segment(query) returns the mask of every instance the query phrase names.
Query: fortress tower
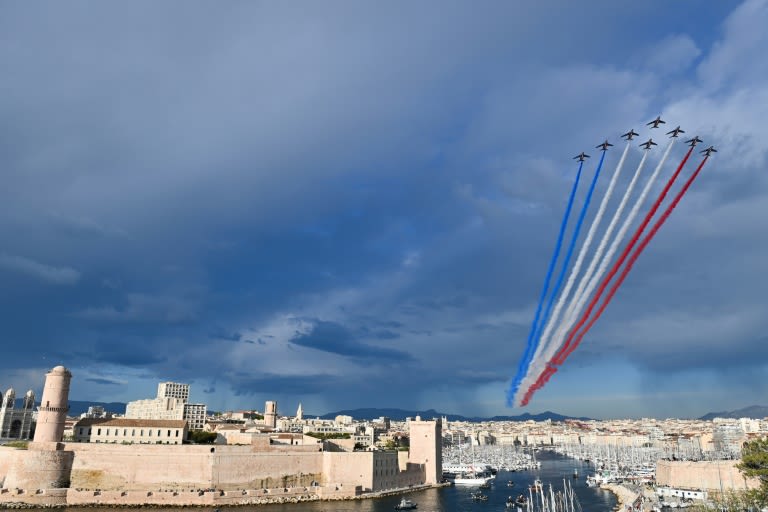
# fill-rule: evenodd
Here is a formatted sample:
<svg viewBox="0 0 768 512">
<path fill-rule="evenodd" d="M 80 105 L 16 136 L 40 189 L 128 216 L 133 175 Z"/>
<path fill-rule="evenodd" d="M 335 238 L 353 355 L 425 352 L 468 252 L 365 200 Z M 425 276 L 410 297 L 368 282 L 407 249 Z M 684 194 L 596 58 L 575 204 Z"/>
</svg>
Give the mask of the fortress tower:
<svg viewBox="0 0 768 512">
<path fill-rule="evenodd" d="M 45 382 L 38 414 L 37 423 L 34 439 L 34 443 L 58 443 L 62 440 L 68 406 L 68 396 L 72 374 L 63 366 L 55 366 L 46 376 Z"/>
<path fill-rule="evenodd" d="M 277 422 L 277 403 L 274 401 L 268 401 L 265 403 L 264 420 L 264 424 L 269 427 L 276 428 Z"/>
<path fill-rule="evenodd" d="M 419 417 L 409 422 L 410 444 L 409 462 L 425 465 L 426 473 L 425 484 L 434 484 L 439 483 L 442 479 L 442 424 L 440 418 L 423 422 Z"/>
<path fill-rule="evenodd" d="M 28 450 L 20 450 L 14 454 L 14 459 L 10 465 L 2 486 L 6 489 L 60 489 L 69 487 L 72 467 L 75 453 L 66 449 L 62 441 L 64 427 L 68 406 L 68 395 L 72 375 L 64 366 L 57 366 L 46 374 L 41 403 L 38 412 L 37 425 L 33 441 L 28 446 Z M 25 406 L 34 405 L 34 394 L 28 393 L 25 399 Z M 57 499 L 59 504 L 66 504 L 66 494 L 59 494 Z"/>
</svg>

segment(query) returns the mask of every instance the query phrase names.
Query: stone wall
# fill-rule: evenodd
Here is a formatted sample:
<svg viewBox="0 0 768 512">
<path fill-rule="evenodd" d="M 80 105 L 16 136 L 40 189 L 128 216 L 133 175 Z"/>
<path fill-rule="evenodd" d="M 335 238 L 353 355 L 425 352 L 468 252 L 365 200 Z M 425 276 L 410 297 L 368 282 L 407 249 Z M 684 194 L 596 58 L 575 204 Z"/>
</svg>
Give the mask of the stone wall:
<svg viewBox="0 0 768 512">
<path fill-rule="evenodd" d="M 71 451 L 29 450 L 14 450 L 3 484 L 3 488 L 14 489 L 54 489 L 70 487 L 70 476 L 74 455 Z"/>
<path fill-rule="evenodd" d="M 234 490 L 309 486 L 322 481 L 322 453 L 315 451 L 299 451 L 291 453 L 282 449 L 268 452 L 254 451 L 250 446 L 104 445 L 71 443 L 66 446 L 75 452 L 75 461 L 72 468 L 71 487 L 76 489 L 127 490 L 190 490 L 213 488 L 224 490 Z"/>
<path fill-rule="evenodd" d="M 323 479 L 322 453 L 318 451 L 303 451 L 289 452 L 285 446 L 278 450 L 266 452 L 254 452 L 234 446 L 216 446 L 216 452 L 211 454 L 212 476 L 212 487 L 220 489 L 246 489 L 303 487 L 321 483 Z"/>
<path fill-rule="evenodd" d="M 70 487 L 74 489 L 95 490 L 113 490 L 117 491 L 132 490 L 188 489 L 210 488 L 212 471 L 210 447 L 162 445 L 115 445 L 80 443 L 68 443 L 66 447 L 75 453 Z"/>
<path fill-rule="evenodd" d="M 15 453 L 20 450 L 16 449 L 7 447 L 0 447 L 0 489 L 3 485 L 9 469 L 15 459 Z"/>
<path fill-rule="evenodd" d="M 759 487 L 759 482 L 755 479 L 745 479 L 736 467 L 738 460 L 692 462 L 688 461 L 671 461 L 663 460 L 657 462 L 656 475 L 656 481 L 659 486 L 666 486 L 687 489 L 699 489 L 716 493 L 721 491 L 740 490 Z"/>
</svg>

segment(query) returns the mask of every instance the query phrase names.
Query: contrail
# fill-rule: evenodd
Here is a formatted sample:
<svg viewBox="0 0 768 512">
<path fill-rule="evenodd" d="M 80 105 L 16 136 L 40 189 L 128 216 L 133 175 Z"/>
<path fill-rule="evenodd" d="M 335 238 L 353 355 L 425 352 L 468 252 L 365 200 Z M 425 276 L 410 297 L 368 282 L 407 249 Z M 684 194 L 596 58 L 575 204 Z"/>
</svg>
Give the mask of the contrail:
<svg viewBox="0 0 768 512">
<path fill-rule="evenodd" d="M 577 347 L 585 335 L 599 318 L 632 268 L 635 262 L 676 207 L 691 185 L 695 180 L 710 156 L 706 155 L 695 171 L 689 178 L 670 204 L 663 213 L 646 236 L 643 239 L 628 261 L 627 264 L 607 295 L 595 315 L 589 322 L 578 336 L 577 340 L 568 349 L 562 356 L 561 360 L 564 361 Z M 534 392 L 542 387 L 547 381 L 553 372 L 547 374 L 543 374 L 531 388 L 527 393 L 523 401 L 523 405 L 527 404 Z M 693 146 L 686 156 L 686 160 L 693 149 Z"/>
<path fill-rule="evenodd" d="M 529 398 L 520 401 L 521 405 L 526 404 L 532 394 L 544 384 L 538 384 L 546 381 L 557 371 L 556 367 L 562 364 L 561 355 L 565 353 L 572 343 L 574 335 L 588 319 L 597 302 L 601 297 L 610 281 L 615 275 L 627 257 L 655 213 L 671 187 L 674 183 L 693 150 L 693 145 L 686 154 L 642 221 L 608 274 L 603 279 L 598 290 L 593 297 L 578 323 L 571 329 L 565 344 L 558 349 L 557 353 L 548 363 L 534 385 L 528 388 L 524 396 Z M 650 189 L 651 181 L 661 168 L 674 143 L 674 137 L 668 146 L 662 159 L 646 185 L 640 198 L 644 199 L 643 194 L 647 194 Z M 639 208 L 639 199 L 634 208 Z"/>
<path fill-rule="evenodd" d="M 629 220 L 622 225 L 605 258 L 603 257 L 606 246 L 618 222 L 639 178 L 642 169 L 647 159 L 648 152 L 644 151 L 640 162 L 601 240 L 589 266 L 574 295 L 574 301 L 569 305 L 565 315 L 566 320 L 559 328 L 555 338 L 560 341 L 575 320 L 583 305 L 593 288 L 589 287 L 592 283 L 596 283 L 603 273 L 630 224 L 634 220 L 634 216 L 639 208 L 634 208 L 630 211 Z M 622 159 L 626 157 L 627 151 L 626 148 Z M 627 150 L 632 142 L 628 141 Z M 598 269 L 596 274 L 595 267 Z"/>
<path fill-rule="evenodd" d="M 586 197 L 577 221 L 560 271 L 550 296 L 540 324 L 537 328 L 533 338 L 532 352 L 538 347 L 538 341 L 541 335 L 541 327 L 547 323 L 554 301 L 557 296 L 561 286 L 576 244 L 584 218 L 588 209 L 605 157 L 605 152 L 603 152 L 587 193 Z M 529 358 L 523 373 L 519 376 L 521 381 L 524 376 L 531 359 Z M 512 393 L 507 399 L 514 400 L 515 393 Z"/>
<path fill-rule="evenodd" d="M 552 358 L 556 350 L 562 345 L 562 341 L 570 328 L 575 322 L 590 295 L 605 272 L 613 256 L 640 209 L 660 172 L 664 165 L 674 143 L 675 139 L 673 138 L 655 169 L 649 178 L 627 217 L 620 228 L 608 251 L 601 260 L 597 272 L 589 279 L 586 289 L 574 297 L 575 303 L 566 315 L 566 319 L 556 334 L 555 341 L 542 359 L 547 362 Z M 593 259 L 592 266 L 598 261 L 606 243 L 628 200 L 647 158 L 650 151 L 646 150 L 613 218 Z M 536 369 L 536 375 L 541 370 L 544 364 L 539 364 Z M 586 283 L 589 270 L 582 280 L 582 284 Z M 529 372 L 533 377 L 534 372 Z"/>
<path fill-rule="evenodd" d="M 539 361 L 541 355 L 548 346 L 553 328 L 557 326 L 561 311 L 569 297 L 572 288 L 579 273 L 585 257 L 590 247 L 596 231 L 599 226 L 620 174 L 630 146 L 628 142 L 617 166 L 614 171 L 608 186 L 589 229 L 567 281 L 553 312 L 538 343 L 537 349 L 532 359 L 528 376 L 530 376 L 534 368 L 541 365 Z M 572 302 L 578 298 L 578 291 L 573 297 Z"/>
<path fill-rule="evenodd" d="M 645 229 L 665 198 L 691 154 L 693 150 L 693 145 L 689 150 L 678 166 L 674 174 L 672 175 L 641 223 L 638 227 L 627 245 L 609 272 L 604 278 L 598 290 L 579 321 L 571 331 L 566 342 L 555 357 L 553 362 L 558 365 L 563 363 L 559 361 L 559 355 L 568 349 L 571 343 L 575 332 L 579 330 L 586 321 L 609 283 L 613 278 L 632 250 Z M 660 164 L 657 168 L 660 169 L 667 157 L 675 141 L 674 137 L 670 142 Z M 646 185 L 647 190 L 651 188 Z"/>
<path fill-rule="evenodd" d="M 543 303 L 548 291 L 551 278 L 557 260 L 560 252 L 565 231 L 581 176 L 583 167 L 583 160 L 580 160 L 579 167 L 568 200 L 565 212 L 562 219 L 560 229 L 553 254 L 549 264 L 543 287 L 538 303 L 533 322 L 528 337 L 524 355 L 519 364 L 517 374 L 507 393 L 507 404 L 511 406 L 514 395 L 519 386 L 528 364 L 535 346 L 533 339 L 537 330 L 541 311 Z"/>
</svg>

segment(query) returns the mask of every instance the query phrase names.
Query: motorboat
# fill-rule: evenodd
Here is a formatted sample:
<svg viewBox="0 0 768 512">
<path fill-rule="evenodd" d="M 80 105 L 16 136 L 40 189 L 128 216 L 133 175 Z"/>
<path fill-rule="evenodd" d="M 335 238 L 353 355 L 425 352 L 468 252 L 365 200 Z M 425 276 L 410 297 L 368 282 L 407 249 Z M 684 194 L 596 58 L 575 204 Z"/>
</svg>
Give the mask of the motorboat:
<svg viewBox="0 0 768 512">
<path fill-rule="evenodd" d="M 395 506 L 395 510 L 411 510 L 416 509 L 418 505 L 414 502 L 405 498 L 402 498 L 400 502 Z"/>
</svg>

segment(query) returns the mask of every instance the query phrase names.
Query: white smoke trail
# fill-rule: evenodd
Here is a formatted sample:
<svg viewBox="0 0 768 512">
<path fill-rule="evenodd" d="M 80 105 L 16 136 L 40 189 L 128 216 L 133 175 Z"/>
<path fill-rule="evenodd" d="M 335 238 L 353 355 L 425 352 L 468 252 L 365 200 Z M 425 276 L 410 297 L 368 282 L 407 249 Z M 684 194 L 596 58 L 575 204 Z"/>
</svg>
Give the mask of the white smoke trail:
<svg viewBox="0 0 768 512">
<path fill-rule="evenodd" d="M 561 293 L 557 302 L 554 310 L 548 321 L 541 337 L 539 343 L 529 366 L 529 371 L 526 378 L 531 374 L 531 369 L 547 346 L 549 336 L 553 328 L 557 323 L 560 313 L 569 295 L 587 252 L 590 246 L 595 233 L 601 221 L 620 174 L 629 146 L 627 146 L 614 172 L 595 216 L 591 224 L 586 237 L 580 249 L 575 263 L 570 273 L 565 287 Z M 525 377 L 517 391 L 527 389 Z M 574 295 L 574 299 L 578 298 Z"/>
<path fill-rule="evenodd" d="M 647 158 L 648 153 L 646 150 L 621 200 L 617 209 L 612 218 L 584 275 L 580 281 L 573 298 L 568 307 L 564 316 L 564 320 L 559 326 L 553 338 L 554 342 L 559 344 L 558 341 L 575 321 L 575 316 L 574 312 L 577 308 L 586 287 L 594 274 L 595 270 L 603 255 L 609 240 L 621 216 L 635 186 Z M 631 142 L 627 140 L 627 145 L 622 156 L 622 160 L 619 165 L 623 165 L 624 159 L 626 158 Z"/>
<path fill-rule="evenodd" d="M 645 200 L 668 157 L 676 139 L 672 138 L 664 154 L 646 183 L 640 195 L 633 206 L 608 250 L 601 261 L 597 271 L 592 277 L 582 295 L 578 300 L 574 309 L 571 324 L 567 326 L 560 338 L 550 345 L 541 362 L 534 368 L 532 364 L 528 375 L 538 376 L 546 364 L 555 354 L 562 344 L 565 335 L 573 324 L 583 308 L 592 292 L 606 271 L 611 260 Z M 643 160 L 649 151 L 646 151 Z M 521 384 L 521 389 L 525 388 Z M 525 386 L 526 390 L 530 386 Z"/>
</svg>

